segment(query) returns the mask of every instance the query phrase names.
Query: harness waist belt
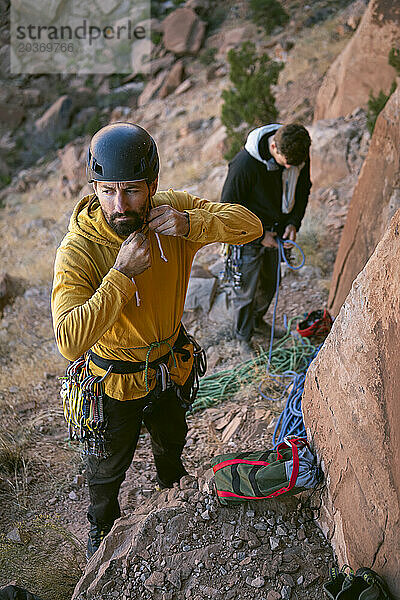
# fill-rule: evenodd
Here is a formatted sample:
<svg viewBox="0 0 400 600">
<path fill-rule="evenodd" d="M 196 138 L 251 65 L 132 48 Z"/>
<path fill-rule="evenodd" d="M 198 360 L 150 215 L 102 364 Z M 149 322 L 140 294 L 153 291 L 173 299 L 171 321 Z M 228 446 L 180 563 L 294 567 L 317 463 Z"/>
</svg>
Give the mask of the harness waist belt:
<svg viewBox="0 0 400 600">
<path fill-rule="evenodd" d="M 139 372 L 146 369 L 146 361 L 140 361 L 136 362 L 132 361 L 115 360 L 102 358 L 96 354 L 91 350 L 87 351 L 94 364 L 100 368 L 106 371 L 112 366 L 112 373 L 117 374 L 130 374 Z M 190 357 L 190 352 L 182 347 L 188 344 L 189 340 L 187 338 L 183 326 L 181 326 L 176 340 L 173 347 L 173 352 L 178 352 L 183 354 L 182 360 L 187 361 Z M 172 352 L 170 351 L 158 359 L 156 359 L 147 363 L 148 368 L 156 369 L 159 364 L 167 362 Z"/>
<path fill-rule="evenodd" d="M 117 374 L 133 374 L 145 370 L 146 366 L 146 361 L 141 361 L 137 362 L 131 361 L 115 360 L 102 358 L 96 354 L 90 349 L 88 353 L 93 363 L 100 368 L 107 371 L 110 366 L 112 366 L 112 373 Z M 155 369 L 158 365 L 167 361 L 171 353 L 170 351 L 167 354 L 153 361 L 148 361 L 148 368 Z"/>
</svg>

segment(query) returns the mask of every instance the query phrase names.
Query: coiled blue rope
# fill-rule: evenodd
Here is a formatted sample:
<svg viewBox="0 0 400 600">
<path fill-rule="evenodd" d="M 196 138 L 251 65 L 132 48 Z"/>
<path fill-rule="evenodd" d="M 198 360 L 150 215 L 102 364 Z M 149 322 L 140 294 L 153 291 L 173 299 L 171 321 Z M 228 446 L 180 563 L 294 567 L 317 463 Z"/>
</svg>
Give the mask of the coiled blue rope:
<svg viewBox="0 0 400 600">
<path fill-rule="evenodd" d="M 291 384 L 292 388 L 289 395 L 284 409 L 279 417 L 274 430 L 272 440 L 274 448 L 282 442 L 286 436 L 293 435 L 301 437 L 306 437 L 306 432 L 303 419 L 301 404 L 302 397 L 304 389 L 304 384 L 308 369 L 311 363 L 317 355 L 321 347 L 320 345 L 311 357 L 304 373 L 296 375 L 292 383 L 285 387 L 285 392 Z"/>
<path fill-rule="evenodd" d="M 270 345 L 269 348 L 267 373 L 269 372 L 271 361 L 272 350 L 274 338 L 277 308 L 279 296 L 279 289 L 281 277 L 281 272 L 280 267 L 282 259 L 290 269 L 295 271 L 301 269 L 305 263 L 305 254 L 299 245 L 295 242 L 291 240 L 284 240 L 278 237 L 277 239 L 278 247 L 278 255 L 277 278 L 276 290 L 271 329 Z M 287 243 L 297 248 L 300 253 L 302 258 L 300 264 L 296 265 L 291 265 L 286 257 L 284 244 Z"/>
<path fill-rule="evenodd" d="M 279 417 L 275 427 L 272 440 L 274 448 L 280 444 L 286 436 L 295 435 L 301 437 L 305 437 L 306 433 L 302 414 L 301 401 L 304 389 L 304 384 L 308 368 L 320 349 L 320 345 L 310 358 L 304 373 L 299 374 L 292 371 L 283 373 L 282 375 L 275 374 L 273 378 L 287 378 L 292 379 L 285 387 L 281 395 L 277 400 L 281 400 L 284 396 L 289 388 L 291 388 L 285 407 Z M 292 270 L 296 271 L 302 268 L 305 263 L 305 256 L 303 251 L 299 245 L 294 241 L 277 238 L 278 250 L 277 282 L 271 329 L 271 336 L 269 348 L 267 373 L 270 373 L 272 351 L 274 339 L 274 334 L 281 276 L 280 267 L 282 260 Z M 301 256 L 301 262 L 297 265 L 292 265 L 288 260 L 285 253 L 285 243 L 297 248 Z M 260 393 L 266 398 L 266 397 L 259 388 Z"/>
</svg>

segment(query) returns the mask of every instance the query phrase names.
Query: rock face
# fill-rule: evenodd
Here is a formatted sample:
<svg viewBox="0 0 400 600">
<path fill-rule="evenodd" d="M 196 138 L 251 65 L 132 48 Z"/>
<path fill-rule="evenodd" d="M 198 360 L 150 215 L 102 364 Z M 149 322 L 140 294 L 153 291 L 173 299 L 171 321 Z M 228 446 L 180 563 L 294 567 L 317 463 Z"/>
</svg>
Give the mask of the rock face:
<svg viewBox="0 0 400 600">
<path fill-rule="evenodd" d="M 368 154 L 363 165 L 349 208 L 334 268 L 328 304 L 331 311 L 336 315 L 350 289 L 352 282 L 368 260 L 385 231 L 392 216 L 400 205 L 400 193 L 399 189 L 400 175 L 400 89 L 397 89 L 388 102 L 383 112 L 379 115 L 371 141 Z"/>
<path fill-rule="evenodd" d="M 328 485 L 321 514 L 322 525 L 330 535 L 341 564 L 346 563 L 356 569 L 362 566 L 370 566 L 383 576 L 394 592 L 400 593 L 400 508 L 399 504 L 400 492 L 400 405 L 398 401 L 398 392 L 400 385 L 400 354 L 397 347 L 400 334 L 400 211 L 397 211 L 388 230 L 364 269 L 357 277 L 325 343 L 308 372 L 303 399 L 303 410 L 307 430 L 323 462 Z"/>
<path fill-rule="evenodd" d="M 400 35 L 400 4 L 391 0 L 371 0 L 359 26 L 356 32 L 346 47 L 333 63 L 329 69 L 318 94 L 314 115 L 315 120 L 331 118 L 347 115 L 359 106 L 366 106 L 371 89 L 376 95 L 382 88 L 387 94 L 396 75 L 395 69 L 388 64 L 388 55 L 392 47 L 398 47 L 398 42 Z"/>
<path fill-rule="evenodd" d="M 68 126 L 70 119 L 72 108 L 72 101 L 68 96 L 64 95 L 59 98 L 35 123 L 35 131 L 36 129 L 35 142 L 42 146 L 51 145 L 56 140 L 58 135 Z"/>
<path fill-rule="evenodd" d="M 348 117 L 343 117 L 318 121 L 308 128 L 312 140 L 311 151 L 311 176 L 314 190 L 334 184 L 346 177 L 353 174 L 358 175 L 359 171 L 367 153 L 370 136 L 366 127 L 366 112 L 360 109 L 354 114 Z"/>
<path fill-rule="evenodd" d="M 58 151 L 58 155 L 61 161 L 60 174 L 60 184 L 61 192 L 68 198 L 75 196 L 85 183 L 85 152 L 86 148 L 82 148 L 81 144 L 76 144 L 72 141 L 63 148 L 64 149 Z"/>
<path fill-rule="evenodd" d="M 163 22 L 163 29 L 164 35 L 163 40 L 165 48 L 177 55 L 190 54 L 196 54 L 200 49 L 204 38 L 205 30 L 205 25 L 191 8 L 179 8 L 169 14 Z"/>
</svg>

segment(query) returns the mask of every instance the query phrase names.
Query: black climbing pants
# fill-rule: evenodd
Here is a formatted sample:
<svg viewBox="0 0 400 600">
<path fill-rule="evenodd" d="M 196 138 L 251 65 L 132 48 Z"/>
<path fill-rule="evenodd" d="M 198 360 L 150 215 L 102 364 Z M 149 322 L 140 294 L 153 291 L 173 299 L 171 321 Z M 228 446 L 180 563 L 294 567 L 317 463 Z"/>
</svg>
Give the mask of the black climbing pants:
<svg viewBox="0 0 400 600">
<path fill-rule="evenodd" d="M 235 335 L 237 339 L 249 341 L 253 333 L 254 327 L 260 323 L 270 304 L 276 292 L 278 260 L 278 250 L 274 248 L 267 248 L 259 244 L 247 244 L 242 247 L 240 267 L 242 285 L 240 289 L 233 289 L 233 300 Z"/>
<path fill-rule="evenodd" d="M 162 486 L 170 487 L 187 473 L 181 460 L 181 455 L 186 441 L 187 427 L 185 415 L 186 411 L 176 393 L 176 388 L 172 387 L 156 396 L 152 391 L 144 398 L 137 400 L 120 401 L 106 396 L 104 400 L 104 411 L 107 424 L 105 438 L 108 457 L 103 460 L 91 455 L 86 457 L 86 475 L 89 488 L 90 502 L 88 517 L 90 523 L 100 526 L 110 525 L 121 515 L 118 499 L 119 490 L 133 457 L 137 445 L 142 421 L 150 434 L 158 481 Z"/>
</svg>

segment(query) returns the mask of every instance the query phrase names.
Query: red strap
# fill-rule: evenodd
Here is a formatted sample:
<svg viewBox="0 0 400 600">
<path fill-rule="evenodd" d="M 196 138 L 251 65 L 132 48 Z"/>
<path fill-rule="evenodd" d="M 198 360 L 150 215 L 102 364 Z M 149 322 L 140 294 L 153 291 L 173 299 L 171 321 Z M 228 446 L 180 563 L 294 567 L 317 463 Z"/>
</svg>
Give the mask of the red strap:
<svg viewBox="0 0 400 600">
<path fill-rule="evenodd" d="M 268 466 L 270 463 L 263 461 L 254 461 L 243 459 L 232 459 L 219 463 L 217 463 L 213 468 L 214 473 L 215 473 L 222 468 L 226 466 L 237 464 L 246 464 L 253 465 Z"/>
</svg>

